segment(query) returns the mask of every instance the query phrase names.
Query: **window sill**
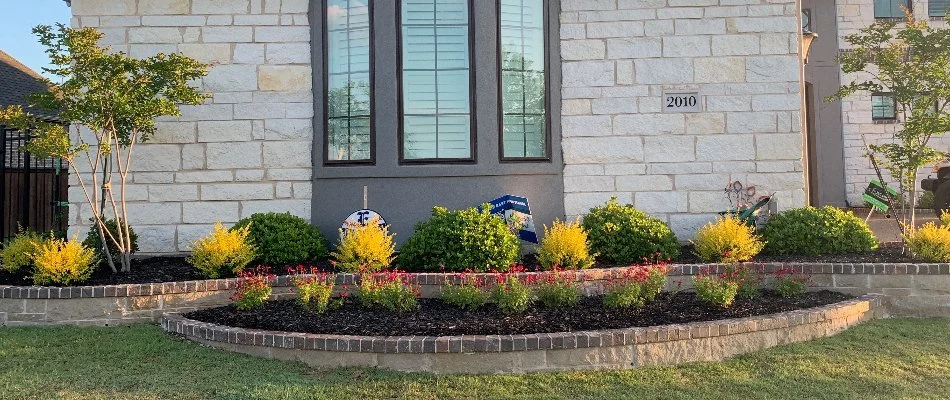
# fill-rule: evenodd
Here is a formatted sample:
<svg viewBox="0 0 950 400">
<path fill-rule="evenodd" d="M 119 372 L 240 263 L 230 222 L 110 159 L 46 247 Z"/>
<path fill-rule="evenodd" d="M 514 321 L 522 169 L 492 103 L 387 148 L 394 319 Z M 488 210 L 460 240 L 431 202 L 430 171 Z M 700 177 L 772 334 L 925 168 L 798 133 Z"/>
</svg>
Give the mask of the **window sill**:
<svg viewBox="0 0 950 400">
<path fill-rule="evenodd" d="M 875 125 L 897 124 L 900 122 L 896 119 L 880 119 L 876 120 L 872 120 Z"/>
</svg>

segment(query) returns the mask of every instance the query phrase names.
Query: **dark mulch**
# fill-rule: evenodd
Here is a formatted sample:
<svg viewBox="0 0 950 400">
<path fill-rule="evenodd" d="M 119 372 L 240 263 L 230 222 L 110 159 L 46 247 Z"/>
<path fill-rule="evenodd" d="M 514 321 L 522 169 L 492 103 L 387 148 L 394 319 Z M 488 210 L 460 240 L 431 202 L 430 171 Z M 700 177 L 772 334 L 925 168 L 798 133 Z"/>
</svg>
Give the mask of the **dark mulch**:
<svg viewBox="0 0 950 400">
<path fill-rule="evenodd" d="M 522 314 L 509 316 L 490 305 L 475 311 L 464 311 L 434 299 L 421 299 L 419 310 L 411 313 L 399 314 L 380 309 L 366 309 L 350 301 L 340 308 L 321 315 L 310 312 L 294 301 L 270 301 L 260 310 L 241 311 L 229 306 L 193 312 L 186 315 L 190 319 L 234 327 L 292 332 L 349 335 L 382 336 L 433 336 L 549 333 L 652 326 L 755 316 L 821 306 L 853 298 L 841 293 L 826 291 L 810 292 L 798 298 L 785 299 L 770 291 L 765 291 L 754 300 L 739 299 L 728 309 L 705 305 L 692 293 L 663 294 L 654 302 L 639 310 L 608 310 L 603 307 L 601 297 L 587 297 L 576 307 L 550 309 L 535 306 Z"/>
</svg>

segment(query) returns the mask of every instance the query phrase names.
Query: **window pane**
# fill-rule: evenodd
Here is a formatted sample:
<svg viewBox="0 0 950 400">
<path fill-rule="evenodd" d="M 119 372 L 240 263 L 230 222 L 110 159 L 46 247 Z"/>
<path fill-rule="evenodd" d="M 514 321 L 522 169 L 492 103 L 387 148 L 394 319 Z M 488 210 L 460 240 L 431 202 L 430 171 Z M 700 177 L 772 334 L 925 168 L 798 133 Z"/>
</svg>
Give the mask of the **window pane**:
<svg viewBox="0 0 950 400">
<path fill-rule="evenodd" d="M 466 159 L 471 157 L 471 118 L 469 13 L 467 0 L 402 0 L 402 38 L 403 146 L 405 159 Z"/>
<path fill-rule="evenodd" d="M 544 0 L 500 0 L 500 39 L 501 43 L 502 85 L 501 90 L 503 118 L 503 157 L 508 158 L 538 158 L 547 157 L 545 116 L 547 107 L 546 98 L 545 75 Z"/>
<path fill-rule="evenodd" d="M 328 84 L 327 103 L 328 159 L 332 161 L 354 161 L 371 159 L 371 125 L 370 121 L 372 92 L 370 82 L 370 13 L 368 0 L 327 0 L 326 20 L 327 28 L 327 64 Z"/>
<path fill-rule="evenodd" d="M 909 7 L 909 2 L 906 0 L 874 0 L 874 10 L 875 18 L 904 18 L 905 16 L 904 12 L 901 7 L 902 6 Z"/>
<path fill-rule="evenodd" d="M 895 100 L 892 96 L 884 94 L 885 95 L 872 95 L 871 102 L 872 100 L 872 119 L 877 120 L 890 120 L 896 118 Z"/>
<path fill-rule="evenodd" d="M 930 0 L 928 6 L 929 16 L 934 17 L 945 17 L 947 9 L 948 4 L 950 1 L 946 0 Z"/>
</svg>

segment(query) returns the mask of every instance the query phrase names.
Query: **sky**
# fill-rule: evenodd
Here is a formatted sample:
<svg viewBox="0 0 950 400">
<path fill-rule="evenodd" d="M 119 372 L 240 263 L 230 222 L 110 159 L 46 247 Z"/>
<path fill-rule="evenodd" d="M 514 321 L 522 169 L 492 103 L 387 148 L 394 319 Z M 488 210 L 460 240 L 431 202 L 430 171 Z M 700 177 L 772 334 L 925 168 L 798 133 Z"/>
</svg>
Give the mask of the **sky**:
<svg viewBox="0 0 950 400">
<path fill-rule="evenodd" d="M 63 0 L 0 0 L 0 44 L 0 49 L 6 52 L 23 63 L 42 74 L 41 68 L 48 66 L 48 60 L 41 45 L 31 31 L 35 25 L 61 23 L 69 25 L 71 14 L 70 9 Z"/>
</svg>

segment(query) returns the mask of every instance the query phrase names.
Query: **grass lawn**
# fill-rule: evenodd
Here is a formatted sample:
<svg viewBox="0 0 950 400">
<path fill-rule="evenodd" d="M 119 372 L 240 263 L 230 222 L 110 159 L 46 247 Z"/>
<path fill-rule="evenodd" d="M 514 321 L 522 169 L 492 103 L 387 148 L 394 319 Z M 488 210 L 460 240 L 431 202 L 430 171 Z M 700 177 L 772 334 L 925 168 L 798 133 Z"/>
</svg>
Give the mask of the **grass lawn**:
<svg viewBox="0 0 950 400">
<path fill-rule="evenodd" d="M 869 322 L 835 337 L 808 343 L 782 347 L 717 363 L 697 363 L 674 367 L 657 367 L 615 372 L 582 372 L 504 376 L 437 376 L 352 369 L 325 371 L 313 371 L 299 364 L 266 360 L 209 349 L 165 335 L 156 326 L 142 325 L 106 328 L 0 328 L 0 399 L 245 399 L 469 399 L 523 398 L 538 399 L 621 399 L 644 398 L 679 399 L 950 399 L 950 319 L 894 319 Z"/>
</svg>

